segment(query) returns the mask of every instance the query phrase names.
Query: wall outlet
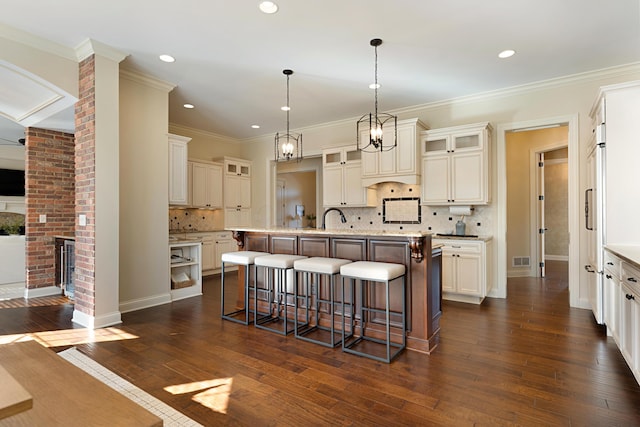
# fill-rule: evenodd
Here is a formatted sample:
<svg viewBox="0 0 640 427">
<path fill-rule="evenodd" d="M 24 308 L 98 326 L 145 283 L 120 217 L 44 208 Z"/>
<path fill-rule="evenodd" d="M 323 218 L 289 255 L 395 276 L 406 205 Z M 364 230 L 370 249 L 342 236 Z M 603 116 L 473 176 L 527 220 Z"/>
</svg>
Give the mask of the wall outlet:
<svg viewBox="0 0 640 427">
<path fill-rule="evenodd" d="M 86 226 L 87 224 L 87 219 L 85 214 L 80 214 L 79 217 L 79 225 L 82 226 Z"/>
<path fill-rule="evenodd" d="M 39 217 L 39 223 L 46 223 L 46 214 L 40 214 Z"/>
</svg>

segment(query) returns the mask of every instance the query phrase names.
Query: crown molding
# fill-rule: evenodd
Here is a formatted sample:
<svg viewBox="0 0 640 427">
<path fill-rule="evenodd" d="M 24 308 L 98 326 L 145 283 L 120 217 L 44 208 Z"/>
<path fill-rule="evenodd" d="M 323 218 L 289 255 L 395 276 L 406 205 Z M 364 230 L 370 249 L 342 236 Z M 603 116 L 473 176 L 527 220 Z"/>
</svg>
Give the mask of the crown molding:
<svg viewBox="0 0 640 427">
<path fill-rule="evenodd" d="M 115 62 L 119 63 L 129 55 L 112 47 L 98 41 L 91 39 L 86 39 L 75 48 L 76 57 L 75 59 L 79 62 L 94 54 L 105 57 Z"/>
<path fill-rule="evenodd" d="M 455 98 L 412 106 L 390 111 L 390 113 L 397 114 L 405 114 L 427 109 L 433 109 L 461 104 L 466 104 L 506 97 L 525 94 L 538 91 L 578 84 L 588 83 L 606 78 L 622 77 L 636 74 L 640 72 L 640 62 L 628 64 L 597 70 L 569 75 L 551 79 L 496 90 Z"/>
<path fill-rule="evenodd" d="M 120 68 L 120 77 L 143 85 L 152 87 L 161 90 L 168 92 L 174 89 L 176 85 L 172 83 L 159 79 L 150 75 L 124 68 Z"/>
<path fill-rule="evenodd" d="M 74 49 L 68 47 L 15 28 L 4 24 L 0 24 L 0 37 L 6 39 L 52 54 L 72 61 L 77 62 L 77 56 Z"/>
<path fill-rule="evenodd" d="M 240 139 L 203 130 L 182 125 L 174 123 L 169 123 L 170 132 L 178 134 L 183 133 L 195 134 L 227 143 L 237 143 L 244 142 L 247 140 Z"/>
</svg>

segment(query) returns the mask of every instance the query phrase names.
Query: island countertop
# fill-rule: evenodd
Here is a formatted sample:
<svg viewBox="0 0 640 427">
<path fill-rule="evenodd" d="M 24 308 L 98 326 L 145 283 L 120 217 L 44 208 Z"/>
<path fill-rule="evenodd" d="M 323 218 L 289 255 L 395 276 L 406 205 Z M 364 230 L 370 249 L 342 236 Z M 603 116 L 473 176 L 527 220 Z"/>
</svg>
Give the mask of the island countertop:
<svg viewBox="0 0 640 427">
<path fill-rule="evenodd" d="M 230 229 L 241 250 L 265 252 L 276 254 L 304 255 L 310 257 L 327 257 L 347 259 L 354 261 L 370 261 L 396 263 L 405 265 L 407 274 L 405 283 L 407 318 L 407 349 L 429 353 L 437 347 L 439 340 L 439 323 L 441 315 L 441 249 L 432 245 L 432 233 L 416 231 L 382 231 L 343 229 L 305 229 L 239 227 Z M 394 287 L 389 296 L 392 311 L 398 312 L 402 305 L 400 288 Z M 400 323 L 392 321 L 392 335 L 399 339 L 401 332 Z M 238 276 L 239 290 L 244 288 L 244 271 L 240 268 Z M 370 295 L 374 302 L 378 301 L 381 295 Z M 373 329 L 379 325 L 367 326 Z M 335 315 L 342 315 L 337 310 Z"/>
<path fill-rule="evenodd" d="M 419 238 L 432 235 L 431 232 L 414 231 L 382 230 L 354 229 L 325 229 L 303 228 L 298 229 L 294 228 L 275 227 L 271 228 L 256 228 L 248 227 L 244 228 L 243 227 L 226 229 L 229 231 L 235 231 L 261 233 L 276 234 L 289 234 L 312 235 L 321 235 L 334 236 L 338 235 L 371 236 L 406 237 L 415 237 Z"/>
</svg>

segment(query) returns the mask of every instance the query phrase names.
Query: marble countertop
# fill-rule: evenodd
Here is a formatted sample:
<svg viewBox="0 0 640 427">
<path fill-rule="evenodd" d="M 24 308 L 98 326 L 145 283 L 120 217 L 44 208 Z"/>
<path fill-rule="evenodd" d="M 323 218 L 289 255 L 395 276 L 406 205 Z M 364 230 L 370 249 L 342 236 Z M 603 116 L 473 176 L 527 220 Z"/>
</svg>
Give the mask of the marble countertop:
<svg viewBox="0 0 640 427">
<path fill-rule="evenodd" d="M 201 233 L 222 232 L 228 230 L 222 229 L 213 229 L 209 230 L 170 230 L 169 233 L 170 235 L 175 234 L 184 234 Z"/>
<path fill-rule="evenodd" d="M 484 241 L 486 242 L 492 240 L 492 236 L 484 235 L 471 236 L 447 235 L 439 234 L 435 234 L 431 237 L 434 239 L 447 240 L 459 240 L 480 241 Z"/>
<path fill-rule="evenodd" d="M 236 231 L 251 232 L 273 234 L 293 234 L 316 235 L 349 235 L 372 236 L 406 237 L 421 237 L 431 235 L 431 232 L 409 231 L 402 231 L 368 230 L 362 229 L 358 230 L 354 229 L 324 229 L 303 228 L 299 229 L 291 228 L 264 228 L 240 227 L 238 228 L 228 229 L 228 231 Z"/>
<path fill-rule="evenodd" d="M 620 244 L 606 244 L 605 248 L 616 255 L 622 258 L 626 261 L 636 265 L 636 267 L 640 268 L 640 245 Z"/>
</svg>

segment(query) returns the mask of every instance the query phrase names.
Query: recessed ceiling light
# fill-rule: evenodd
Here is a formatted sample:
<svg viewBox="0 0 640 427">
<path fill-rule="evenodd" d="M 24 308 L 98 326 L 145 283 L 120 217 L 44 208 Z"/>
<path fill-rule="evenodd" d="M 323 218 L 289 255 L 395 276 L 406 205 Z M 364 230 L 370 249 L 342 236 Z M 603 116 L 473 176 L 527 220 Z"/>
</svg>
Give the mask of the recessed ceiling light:
<svg viewBox="0 0 640 427">
<path fill-rule="evenodd" d="M 498 54 L 498 57 L 502 59 L 508 58 L 512 56 L 516 53 L 515 50 L 508 49 L 503 51 Z"/>
<path fill-rule="evenodd" d="M 193 104 L 186 103 L 182 106 L 187 109 L 191 109 L 195 108 Z"/>
<path fill-rule="evenodd" d="M 175 58 L 173 56 L 165 54 L 163 54 L 159 56 L 159 59 L 164 62 L 171 63 L 175 62 Z"/>
<path fill-rule="evenodd" d="M 250 126 L 252 127 L 251 128 L 255 129 L 259 129 L 260 127 L 259 125 L 255 124 Z"/>
<path fill-rule="evenodd" d="M 283 111 L 290 111 L 290 107 L 288 106 L 282 106 L 281 109 Z"/>
<path fill-rule="evenodd" d="M 380 88 L 380 84 L 373 83 L 369 85 L 369 88 L 372 89 L 378 89 Z"/>
<path fill-rule="evenodd" d="M 262 12 L 266 14 L 272 14 L 277 12 L 278 10 L 278 6 L 276 3 L 269 1 L 263 1 L 259 3 L 259 7 Z"/>
</svg>

